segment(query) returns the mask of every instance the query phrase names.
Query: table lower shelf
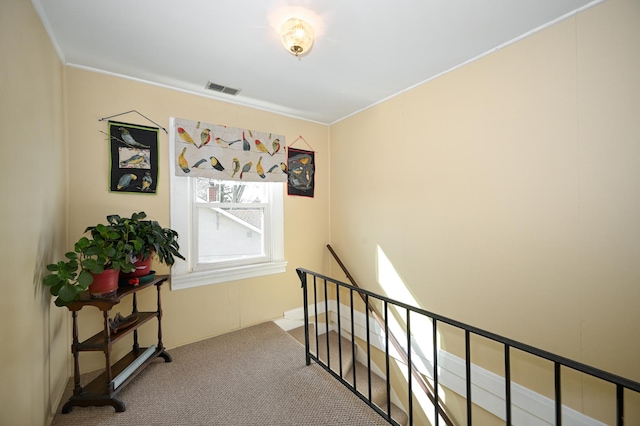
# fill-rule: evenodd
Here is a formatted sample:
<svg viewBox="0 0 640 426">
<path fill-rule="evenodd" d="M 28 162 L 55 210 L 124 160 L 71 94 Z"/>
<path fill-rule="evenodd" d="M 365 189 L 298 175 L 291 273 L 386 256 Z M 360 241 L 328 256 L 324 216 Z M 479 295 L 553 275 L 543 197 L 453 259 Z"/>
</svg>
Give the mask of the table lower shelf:
<svg viewBox="0 0 640 426">
<path fill-rule="evenodd" d="M 114 331 L 111 331 L 109 343 L 114 345 L 122 338 L 134 331 L 147 322 L 152 319 L 158 317 L 158 312 L 136 312 L 138 320 L 130 326 L 124 328 L 118 332 Z M 101 330 L 93 336 L 78 344 L 77 350 L 82 352 L 87 351 L 104 351 L 105 339 L 105 332 Z"/>
<path fill-rule="evenodd" d="M 65 403 L 62 409 L 62 413 L 69 413 L 75 405 L 83 407 L 92 406 L 99 406 L 112 405 L 117 412 L 121 412 L 125 411 L 125 404 L 120 399 L 116 398 L 117 393 L 150 363 L 155 357 L 161 357 L 167 362 L 171 362 L 173 358 L 161 347 L 152 346 L 149 348 L 141 348 L 131 351 L 117 362 L 111 367 L 112 378 L 111 382 L 107 382 L 107 372 L 105 371 L 85 386 L 74 391 L 74 395 Z"/>
</svg>

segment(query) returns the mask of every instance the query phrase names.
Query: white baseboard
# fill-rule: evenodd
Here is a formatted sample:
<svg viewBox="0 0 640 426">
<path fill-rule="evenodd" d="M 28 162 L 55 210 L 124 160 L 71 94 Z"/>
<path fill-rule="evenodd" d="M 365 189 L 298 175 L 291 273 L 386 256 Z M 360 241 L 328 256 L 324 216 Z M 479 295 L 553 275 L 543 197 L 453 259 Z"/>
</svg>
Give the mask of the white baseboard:
<svg viewBox="0 0 640 426">
<path fill-rule="evenodd" d="M 304 321 L 304 308 L 302 307 L 287 311 L 283 315 L 284 319 Z M 319 303 L 317 309 L 319 315 L 325 312 L 325 303 Z M 313 305 L 309 305 L 308 309 L 310 315 L 315 315 L 315 310 Z M 333 303 L 334 306 L 336 302 L 330 301 L 327 303 Z"/>
<path fill-rule="evenodd" d="M 512 419 L 514 424 L 530 426 L 555 425 L 555 401 L 537 393 L 512 381 L 511 386 L 512 408 Z M 473 403 L 491 413 L 502 420 L 506 420 L 505 405 L 505 378 L 472 363 L 471 370 Z M 439 348 L 438 353 L 439 370 L 438 379 L 441 385 L 464 397 L 466 393 L 466 366 L 464 360 Z M 433 354 L 433 347 L 422 348 L 419 342 L 412 338 L 412 357 L 420 372 L 431 380 L 433 376 L 433 357 L 423 354 Z M 607 425 L 564 405 L 562 411 L 563 426 L 605 426 Z M 384 331 L 370 315 L 369 328 L 371 333 L 370 344 L 380 350 L 384 351 L 385 343 Z M 355 310 L 354 315 L 354 331 L 356 336 L 366 341 L 366 315 Z M 350 336 L 351 330 L 350 307 L 340 304 L 340 323 L 343 335 Z M 329 300 L 328 305 L 330 328 L 337 327 L 338 304 L 333 300 Z M 304 308 L 297 308 L 284 314 L 285 318 L 304 320 Z M 400 361 L 399 354 L 390 346 L 390 355 Z M 318 307 L 318 314 L 325 312 L 325 305 L 323 301 Z M 311 316 L 315 311 L 311 304 L 308 309 Z M 377 373 L 383 377 L 383 373 L 378 369 Z M 407 343 L 401 344 L 406 351 Z M 404 335 L 403 331 L 395 335 Z M 390 325 L 392 332 L 394 328 Z"/>
</svg>

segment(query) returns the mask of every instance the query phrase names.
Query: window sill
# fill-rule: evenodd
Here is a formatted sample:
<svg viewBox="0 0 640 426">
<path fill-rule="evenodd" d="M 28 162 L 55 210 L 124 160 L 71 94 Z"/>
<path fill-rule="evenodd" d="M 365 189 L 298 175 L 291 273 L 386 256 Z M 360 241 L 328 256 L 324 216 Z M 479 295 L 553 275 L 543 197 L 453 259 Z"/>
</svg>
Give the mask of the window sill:
<svg viewBox="0 0 640 426">
<path fill-rule="evenodd" d="M 179 290 L 196 287 L 233 281 L 286 272 L 287 261 L 277 261 L 275 262 L 242 266 L 220 270 L 214 270 L 193 272 L 185 274 L 172 274 L 171 281 L 171 290 Z"/>
</svg>

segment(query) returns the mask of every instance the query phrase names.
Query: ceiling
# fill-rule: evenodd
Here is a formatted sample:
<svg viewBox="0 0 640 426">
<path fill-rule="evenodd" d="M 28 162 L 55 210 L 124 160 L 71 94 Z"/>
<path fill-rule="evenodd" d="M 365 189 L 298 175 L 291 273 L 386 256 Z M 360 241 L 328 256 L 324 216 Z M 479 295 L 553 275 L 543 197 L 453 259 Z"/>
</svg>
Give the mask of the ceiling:
<svg viewBox="0 0 640 426">
<path fill-rule="evenodd" d="M 31 0 L 65 65 L 106 72 L 321 123 L 330 124 L 529 34 L 604 0 L 227 0 L 154 0 Z M 282 23 L 294 16 L 307 20 L 315 30 L 316 40 L 308 54 L 297 58 L 286 51 L 280 40 L 278 31 Z M 236 96 L 205 90 L 208 81 L 241 90 Z"/>
</svg>

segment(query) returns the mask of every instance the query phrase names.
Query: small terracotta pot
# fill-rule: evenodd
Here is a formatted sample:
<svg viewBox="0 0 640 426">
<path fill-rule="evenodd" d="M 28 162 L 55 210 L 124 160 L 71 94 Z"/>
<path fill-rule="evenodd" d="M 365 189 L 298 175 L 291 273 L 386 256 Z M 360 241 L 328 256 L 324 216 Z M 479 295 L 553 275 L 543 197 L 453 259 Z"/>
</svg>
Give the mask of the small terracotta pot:
<svg viewBox="0 0 640 426">
<path fill-rule="evenodd" d="M 139 277 L 149 275 L 151 270 L 151 266 L 152 256 L 149 256 L 147 259 L 140 261 L 134 263 L 135 269 L 129 273 L 125 273 L 121 272 L 120 275 L 121 278 L 126 278 Z"/>
<path fill-rule="evenodd" d="M 115 294 L 118 289 L 118 285 L 119 271 L 112 269 L 105 269 L 103 273 L 99 274 L 91 274 L 93 277 L 93 282 L 88 289 L 91 296 L 99 298 L 102 297 L 107 297 Z"/>
</svg>

